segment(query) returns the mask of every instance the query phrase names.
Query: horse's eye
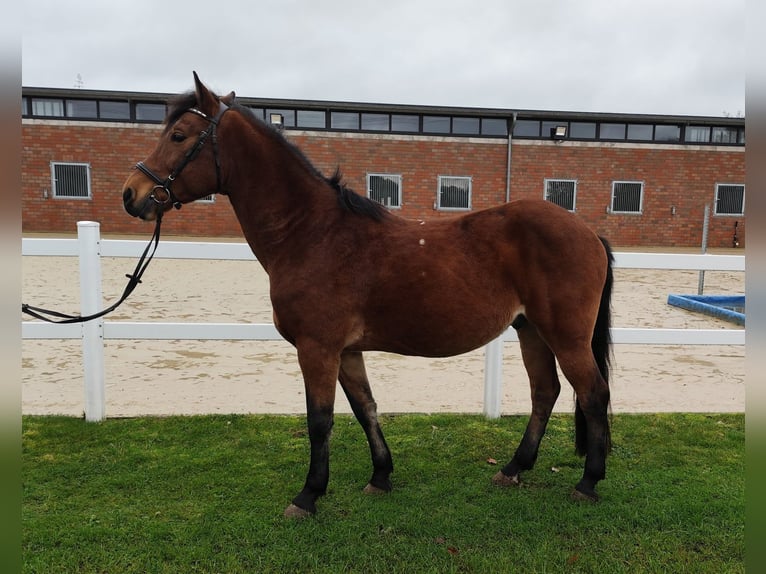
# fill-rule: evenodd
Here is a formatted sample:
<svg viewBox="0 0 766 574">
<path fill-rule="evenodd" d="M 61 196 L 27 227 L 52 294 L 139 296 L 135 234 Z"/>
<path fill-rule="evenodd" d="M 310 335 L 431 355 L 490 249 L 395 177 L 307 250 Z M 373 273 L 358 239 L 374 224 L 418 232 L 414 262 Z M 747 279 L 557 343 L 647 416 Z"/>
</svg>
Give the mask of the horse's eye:
<svg viewBox="0 0 766 574">
<path fill-rule="evenodd" d="M 187 137 L 183 134 L 178 132 L 174 132 L 171 136 L 171 140 L 174 142 L 178 143 L 183 142 L 186 138 Z"/>
</svg>

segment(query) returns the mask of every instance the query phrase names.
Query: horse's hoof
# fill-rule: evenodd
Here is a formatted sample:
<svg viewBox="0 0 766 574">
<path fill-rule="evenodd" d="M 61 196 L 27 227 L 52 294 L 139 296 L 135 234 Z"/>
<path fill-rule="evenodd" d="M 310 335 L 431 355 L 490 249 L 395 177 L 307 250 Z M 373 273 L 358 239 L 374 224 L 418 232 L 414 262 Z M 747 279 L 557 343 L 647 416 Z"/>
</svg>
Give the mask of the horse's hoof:
<svg viewBox="0 0 766 574">
<path fill-rule="evenodd" d="M 386 490 L 375 486 L 369 483 L 364 487 L 363 492 L 366 494 L 378 495 L 382 494 L 386 494 L 389 492 Z"/>
<path fill-rule="evenodd" d="M 294 519 L 302 519 L 311 516 L 311 513 L 291 503 L 284 511 L 284 517 Z"/>
<path fill-rule="evenodd" d="M 576 487 L 572 492 L 571 499 L 575 501 L 580 501 L 592 503 L 595 503 L 599 501 L 598 495 L 594 491 L 591 493 L 586 493 L 579 490 Z"/>
<path fill-rule="evenodd" d="M 504 487 L 519 486 L 521 482 L 518 474 L 513 476 L 509 476 L 505 475 L 502 471 L 498 471 L 492 478 L 492 482 L 494 485 Z"/>
</svg>

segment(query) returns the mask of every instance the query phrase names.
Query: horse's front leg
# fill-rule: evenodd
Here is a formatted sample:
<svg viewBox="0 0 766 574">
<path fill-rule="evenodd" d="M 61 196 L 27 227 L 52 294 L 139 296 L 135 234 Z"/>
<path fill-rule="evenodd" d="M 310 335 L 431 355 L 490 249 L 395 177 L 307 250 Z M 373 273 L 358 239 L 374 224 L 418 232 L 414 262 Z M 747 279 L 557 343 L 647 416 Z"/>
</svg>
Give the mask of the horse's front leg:
<svg viewBox="0 0 766 574">
<path fill-rule="evenodd" d="M 392 457 L 385 440 L 377 418 L 377 407 L 372 394 L 366 372 L 362 352 L 344 352 L 341 357 L 339 380 L 355 415 L 366 435 L 370 449 L 373 467 L 373 475 L 364 490 L 367 493 L 389 492 L 392 488 L 390 478 L 393 468 Z"/>
<path fill-rule="evenodd" d="M 303 488 L 286 509 L 284 514 L 288 517 L 304 517 L 316 512 L 316 500 L 326 492 L 329 479 L 329 444 L 332 427 L 336 382 L 338 378 L 340 355 L 329 351 L 316 343 L 297 344 L 299 363 L 303 374 L 307 405 L 307 422 L 310 445 L 310 463 L 307 477 Z"/>
</svg>

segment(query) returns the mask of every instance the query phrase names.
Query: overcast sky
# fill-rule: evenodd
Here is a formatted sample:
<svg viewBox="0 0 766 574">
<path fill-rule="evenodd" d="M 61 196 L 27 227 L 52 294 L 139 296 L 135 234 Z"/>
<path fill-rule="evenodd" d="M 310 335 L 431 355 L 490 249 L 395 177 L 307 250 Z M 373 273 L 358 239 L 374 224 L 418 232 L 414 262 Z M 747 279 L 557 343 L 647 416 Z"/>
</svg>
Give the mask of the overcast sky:
<svg viewBox="0 0 766 574">
<path fill-rule="evenodd" d="M 22 86 L 178 93 L 192 88 L 192 69 L 216 92 L 236 91 L 239 96 L 448 106 L 717 116 L 745 114 L 745 0 L 376 0 L 233 0 L 205 2 L 170 0 L 130 0 L 124 3 L 99 0 L 39 0 L 23 3 L 22 36 Z"/>
</svg>

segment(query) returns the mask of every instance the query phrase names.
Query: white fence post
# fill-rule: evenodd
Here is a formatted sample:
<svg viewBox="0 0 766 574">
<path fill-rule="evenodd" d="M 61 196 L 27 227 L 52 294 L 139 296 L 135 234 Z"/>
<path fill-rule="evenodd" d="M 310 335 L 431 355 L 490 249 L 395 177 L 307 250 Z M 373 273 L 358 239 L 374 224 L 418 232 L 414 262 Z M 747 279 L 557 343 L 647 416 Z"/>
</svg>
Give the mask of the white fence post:
<svg viewBox="0 0 766 574">
<path fill-rule="evenodd" d="M 103 335 L 103 317 L 82 323 L 82 343 L 84 374 L 85 406 L 85 421 L 97 422 L 105 420 L 105 385 Z M 97 313 L 102 305 L 102 283 L 100 253 L 100 226 L 99 222 L 81 221 L 77 223 L 78 233 L 81 309 L 81 316 Z"/>
<path fill-rule="evenodd" d="M 499 418 L 502 400 L 502 372 L 503 350 L 503 335 L 501 335 L 486 345 L 485 350 L 485 374 L 484 397 L 484 415 L 488 418 L 492 419 Z"/>
</svg>

